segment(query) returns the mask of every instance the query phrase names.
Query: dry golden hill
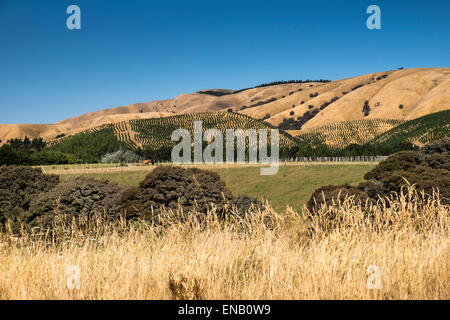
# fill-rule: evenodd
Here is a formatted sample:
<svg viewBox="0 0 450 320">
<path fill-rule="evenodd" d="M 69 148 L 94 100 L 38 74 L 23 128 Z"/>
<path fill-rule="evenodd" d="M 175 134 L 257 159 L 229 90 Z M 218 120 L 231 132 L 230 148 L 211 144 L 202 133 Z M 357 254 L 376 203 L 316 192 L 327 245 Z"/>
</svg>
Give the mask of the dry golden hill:
<svg viewBox="0 0 450 320">
<path fill-rule="evenodd" d="M 274 125 L 279 125 L 284 119 L 301 117 L 309 110 L 313 110 L 331 101 L 335 97 L 340 98 L 328 105 L 301 127 L 300 131 L 305 132 L 340 121 L 368 119 L 385 119 L 410 120 L 435 112 L 450 109 L 450 68 L 429 68 L 425 69 L 412 69 L 382 72 L 326 83 L 320 83 L 292 95 L 284 99 L 278 100 L 268 104 L 242 111 L 250 116 L 260 118 L 270 115 L 267 121 Z M 366 100 L 369 104 L 371 110 L 366 117 L 362 110 Z"/>
<path fill-rule="evenodd" d="M 3 143 L 10 139 L 15 138 L 34 137 L 38 136 L 42 137 L 46 140 L 52 140 L 57 136 L 61 134 L 69 135 L 81 132 L 104 124 L 124 121 L 138 118 L 157 118 L 164 117 L 176 114 L 196 112 L 218 111 L 230 108 L 237 110 L 245 106 L 274 98 L 282 98 L 298 88 L 306 86 L 306 84 L 287 84 L 281 85 L 250 89 L 235 94 L 218 97 L 213 95 L 200 93 L 184 94 L 172 99 L 140 103 L 97 111 L 88 113 L 74 118 L 66 119 L 55 124 L 38 125 L 32 124 L 12 124 L 4 125 L 0 124 L 0 139 Z M 230 92 L 230 90 L 213 90 L 215 91 Z"/>
<path fill-rule="evenodd" d="M 172 99 L 133 104 L 89 113 L 53 124 L 43 125 L 0 125 L 0 139 L 4 142 L 12 138 L 19 138 L 40 136 L 49 141 L 61 134 L 69 135 L 104 124 L 139 118 L 157 118 L 182 113 L 218 111 L 230 108 L 253 117 L 261 119 L 265 117 L 268 122 L 276 126 L 285 119 L 302 117 L 307 112 L 317 109 L 318 113 L 303 123 L 300 128 L 290 128 L 299 133 L 305 132 L 341 121 L 368 119 L 386 119 L 407 120 L 414 119 L 427 114 L 443 110 L 450 109 L 450 68 L 427 68 L 423 69 L 411 69 L 381 72 L 330 82 L 295 83 L 260 87 L 236 92 L 229 90 L 212 89 L 190 94 L 184 94 Z M 365 116 L 362 110 L 366 100 L 370 107 L 369 115 Z M 322 110 L 318 109 L 327 104 Z"/>
<path fill-rule="evenodd" d="M 103 110 L 98 112 L 91 113 L 75 118 L 69 119 L 53 124 L 0 124 L 0 137 L 1 143 L 5 143 L 8 140 L 13 138 L 36 137 L 43 137 L 46 141 L 54 140 L 57 136 L 62 134 L 67 135 L 71 135 L 97 127 L 106 124 L 120 122 L 135 119 L 160 118 L 172 115 L 171 113 L 163 112 L 134 113 L 112 114 L 103 114 Z"/>
</svg>

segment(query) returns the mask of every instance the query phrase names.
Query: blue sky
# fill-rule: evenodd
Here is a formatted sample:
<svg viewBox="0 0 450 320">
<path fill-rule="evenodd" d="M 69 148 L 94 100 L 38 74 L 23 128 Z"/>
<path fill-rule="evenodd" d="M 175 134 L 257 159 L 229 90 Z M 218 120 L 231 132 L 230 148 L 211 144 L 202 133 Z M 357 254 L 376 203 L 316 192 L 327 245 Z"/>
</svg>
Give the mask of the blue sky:
<svg viewBox="0 0 450 320">
<path fill-rule="evenodd" d="M 0 123 L 51 123 L 88 112 L 106 108 L 173 97 L 181 94 L 208 88 L 223 88 L 238 89 L 277 80 L 320 78 L 333 80 L 402 67 L 448 67 L 450 60 L 450 1 L 372 1 L 356 0 L 334 1 L 264 1 L 229 0 L 222 1 L 56 0 L 0 0 Z M 376 3 L 381 9 L 381 30 L 368 30 L 366 26 L 366 7 Z M 81 8 L 81 30 L 68 30 L 66 26 L 66 8 L 74 3 Z"/>
</svg>

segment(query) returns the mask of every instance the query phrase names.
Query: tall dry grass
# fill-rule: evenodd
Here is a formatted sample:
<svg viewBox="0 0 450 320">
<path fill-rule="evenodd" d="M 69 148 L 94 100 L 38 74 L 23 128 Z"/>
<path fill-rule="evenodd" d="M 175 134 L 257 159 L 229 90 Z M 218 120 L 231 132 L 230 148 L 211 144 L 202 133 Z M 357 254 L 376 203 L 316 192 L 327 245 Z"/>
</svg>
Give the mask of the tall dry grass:
<svg viewBox="0 0 450 320">
<path fill-rule="evenodd" d="M 278 214 L 268 206 L 241 218 L 231 216 L 219 221 L 213 211 L 205 218 L 180 212 L 166 212 L 163 216 L 164 228 L 137 222 L 129 223 L 122 221 L 106 224 L 100 216 L 94 217 L 77 226 L 56 218 L 54 233 L 36 229 L 15 235 L 7 231 L 0 234 L 0 299 L 450 299 L 449 206 L 441 204 L 437 193 L 428 198 L 410 188 L 397 196 L 380 202 L 377 206 L 356 205 L 351 197 L 330 207 L 324 206 L 315 214 L 304 211 L 301 216 L 289 209 L 283 214 Z M 81 272 L 81 290 L 67 290 L 65 269 L 70 265 L 79 265 Z M 366 268 L 375 264 L 381 271 L 381 290 L 368 290 Z"/>
</svg>

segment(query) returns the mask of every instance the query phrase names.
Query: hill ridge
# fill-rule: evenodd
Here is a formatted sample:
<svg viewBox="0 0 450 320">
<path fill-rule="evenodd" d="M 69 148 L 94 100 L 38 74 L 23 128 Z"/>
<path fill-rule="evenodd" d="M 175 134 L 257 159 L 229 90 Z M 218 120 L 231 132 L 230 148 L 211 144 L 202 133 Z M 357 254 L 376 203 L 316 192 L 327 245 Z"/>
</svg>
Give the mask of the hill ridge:
<svg viewBox="0 0 450 320">
<path fill-rule="evenodd" d="M 274 126 L 279 126 L 286 119 L 294 122 L 294 129 L 306 132 L 340 121 L 367 119 L 386 119 L 409 120 L 442 110 L 450 109 L 450 68 L 414 68 L 410 69 L 383 71 L 329 82 L 291 83 L 251 88 L 236 93 L 217 96 L 201 93 L 182 94 L 174 98 L 134 104 L 96 111 L 60 121 L 54 124 L 26 125 L 22 124 L 0 125 L 0 145 L 10 139 L 41 136 L 47 141 L 53 140 L 59 135 L 71 135 L 104 124 L 128 121 L 136 118 L 143 119 L 161 118 L 176 114 L 222 111 L 229 109 L 258 119 L 262 119 Z M 368 100 L 369 112 L 363 112 L 365 104 Z"/>
</svg>

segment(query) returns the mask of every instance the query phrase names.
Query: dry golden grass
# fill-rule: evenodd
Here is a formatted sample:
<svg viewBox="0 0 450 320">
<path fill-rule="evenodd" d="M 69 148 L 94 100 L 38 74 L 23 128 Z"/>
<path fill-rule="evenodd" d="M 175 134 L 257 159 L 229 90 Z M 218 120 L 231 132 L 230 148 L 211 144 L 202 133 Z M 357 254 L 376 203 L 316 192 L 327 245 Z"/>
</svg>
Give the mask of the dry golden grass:
<svg viewBox="0 0 450 320">
<path fill-rule="evenodd" d="M 256 211 L 244 218 L 230 218 L 220 222 L 212 211 L 206 218 L 179 212 L 166 212 L 162 217 L 165 227 L 150 226 L 140 222 L 128 223 L 121 221 L 106 224 L 100 216 L 93 217 L 78 226 L 63 222 L 59 213 L 55 222 L 55 233 L 38 234 L 39 230 L 13 235 L 6 231 L 0 234 L 0 299 L 450 299 L 449 241 L 449 206 L 441 204 L 436 193 L 429 199 L 410 188 L 397 197 L 380 202 L 378 206 L 368 207 L 355 204 L 351 198 L 330 207 L 324 207 L 314 215 L 304 211 L 302 216 L 290 210 L 281 215 L 275 212 L 268 206 L 262 211 Z M 66 268 L 70 265 L 78 265 L 81 270 L 81 289 L 70 291 L 66 288 Z M 381 290 L 367 289 L 367 268 L 375 264 L 381 271 Z"/>
</svg>

